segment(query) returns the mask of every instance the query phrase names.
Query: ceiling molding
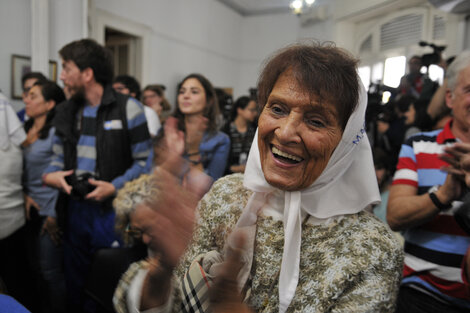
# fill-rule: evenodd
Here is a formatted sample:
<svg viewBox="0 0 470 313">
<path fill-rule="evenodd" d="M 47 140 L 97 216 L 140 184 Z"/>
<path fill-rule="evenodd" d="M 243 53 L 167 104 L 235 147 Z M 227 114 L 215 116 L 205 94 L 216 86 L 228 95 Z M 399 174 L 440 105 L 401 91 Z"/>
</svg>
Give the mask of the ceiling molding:
<svg viewBox="0 0 470 313">
<path fill-rule="evenodd" d="M 265 5 L 265 6 L 257 4 L 257 2 L 252 0 L 247 4 L 242 1 L 238 0 L 216 0 L 225 5 L 236 12 L 243 16 L 254 16 L 272 14 L 287 13 L 291 12 L 288 1 L 283 1 L 287 4 L 275 5 Z M 267 1 L 264 2 L 267 3 Z"/>
</svg>

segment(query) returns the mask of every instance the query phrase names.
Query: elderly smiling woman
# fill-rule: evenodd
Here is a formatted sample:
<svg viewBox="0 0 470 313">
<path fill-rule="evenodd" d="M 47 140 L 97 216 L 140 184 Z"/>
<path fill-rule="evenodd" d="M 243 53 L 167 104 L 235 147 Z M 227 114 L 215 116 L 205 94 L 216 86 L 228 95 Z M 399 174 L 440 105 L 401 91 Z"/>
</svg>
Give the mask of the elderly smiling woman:
<svg viewBox="0 0 470 313">
<path fill-rule="evenodd" d="M 159 252 L 157 270 L 145 280 L 140 310 L 157 307 L 162 311 L 204 312 L 211 307 L 216 311 L 299 312 L 393 312 L 400 278 L 403 258 L 401 248 L 389 228 L 366 210 L 380 199 L 368 140 L 363 129 L 366 104 L 366 94 L 358 79 L 355 60 L 344 51 L 331 45 L 297 44 L 281 50 L 268 60 L 258 82 L 259 102 L 262 107 L 257 134 L 250 152 L 245 173 L 227 176 L 217 181 L 198 204 L 196 222 L 193 230 L 195 197 L 190 197 L 191 184 L 176 185 L 180 180 L 171 174 L 178 175 L 176 158 L 171 158 L 155 171 L 155 175 L 165 178 L 161 200 L 152 203 L 152 216 L 146 219 L 146 226 L 154 250 Z M 171 122 L 164 130 L 174 144 L 183 135 L 171 130 Z M 207 298 L 206 288 L 212 296 Z"/>
</svg>

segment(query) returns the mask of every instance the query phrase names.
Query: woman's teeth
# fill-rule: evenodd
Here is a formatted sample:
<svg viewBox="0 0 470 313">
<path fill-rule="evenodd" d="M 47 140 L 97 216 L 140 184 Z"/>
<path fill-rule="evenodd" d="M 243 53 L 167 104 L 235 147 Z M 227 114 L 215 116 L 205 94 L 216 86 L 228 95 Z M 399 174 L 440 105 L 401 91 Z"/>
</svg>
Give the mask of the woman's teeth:
<svg viewBox="0 0 470 313">
<path fill-rule="evenodd" d="M 282 151 L 273 146 L 272 149 L 273 154 L 289 159 L 297 162 L 303 161 L 301 160 L 303 159 L 294 155 L 289 154 Z"/>
</svg>

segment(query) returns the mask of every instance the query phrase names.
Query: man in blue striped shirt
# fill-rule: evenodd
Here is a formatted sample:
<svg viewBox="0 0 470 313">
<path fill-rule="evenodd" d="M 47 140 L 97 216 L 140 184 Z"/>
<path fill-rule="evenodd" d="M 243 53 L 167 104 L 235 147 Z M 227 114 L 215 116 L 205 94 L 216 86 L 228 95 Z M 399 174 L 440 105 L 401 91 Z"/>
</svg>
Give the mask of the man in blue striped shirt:
<svg viewBox="0 0 470 313">
<path fill-rule="evenodd" d="M 149 155 L 151 146 L 146 120 L 142 105 L 135 99 L 115 92 L 112 88 L 113 68 L 111 56 L 105 48 L 90 39 L 84 39 L 67 44 L 59 51 L 62 61 L 63 69 L 60 76 L 71 95 L 68 101 L 58 106 L 54 124 L 56 131 L 53 148 L 55 156 L 43 177 L 44 183 L 60 189 L 63 193 L 57 209 L 64 213 L 64 259 L 68 298 L 71 311 L 76 310 L 81 311 L 83 304 L 83 289 L 93 256 L 97 249 L 119 246 L 120 242 L 114 231 L 114 211 L 111 205 L 112 200 L 117 191 L 127 182 L 136 178 L 145 171 L 146 160 Z"/>
</svg>

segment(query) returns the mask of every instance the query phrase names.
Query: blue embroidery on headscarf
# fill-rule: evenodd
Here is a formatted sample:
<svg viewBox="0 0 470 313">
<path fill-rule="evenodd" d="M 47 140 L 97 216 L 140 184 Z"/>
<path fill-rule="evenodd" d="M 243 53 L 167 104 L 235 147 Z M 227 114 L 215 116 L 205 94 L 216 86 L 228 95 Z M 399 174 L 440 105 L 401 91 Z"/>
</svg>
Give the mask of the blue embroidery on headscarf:
<svg viewBox="0 0 470 313">
<path fill-rule="evenodd" d="M 358 134 L 356 135 L 356 139 L 353 140 L 353 144 L 357 145 L 362 140 L 366 134 L 365 126 L 365 120 L 364 123 Z"/>
</svg>

